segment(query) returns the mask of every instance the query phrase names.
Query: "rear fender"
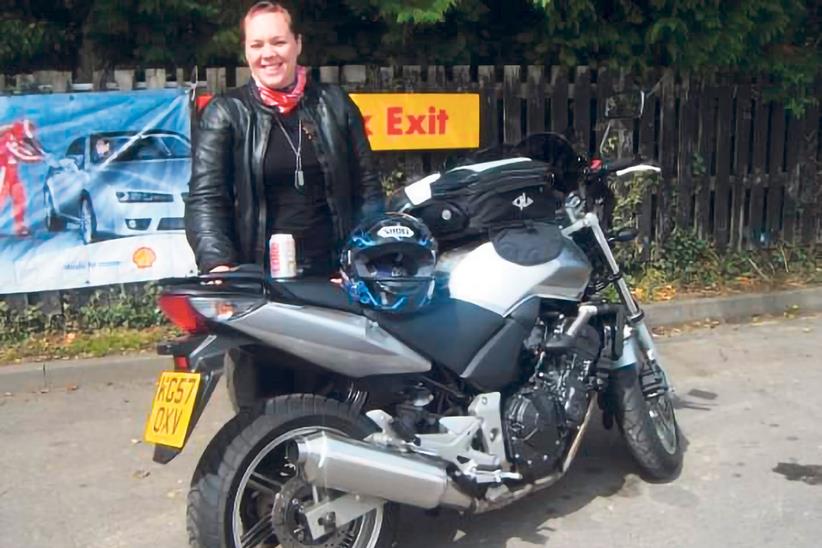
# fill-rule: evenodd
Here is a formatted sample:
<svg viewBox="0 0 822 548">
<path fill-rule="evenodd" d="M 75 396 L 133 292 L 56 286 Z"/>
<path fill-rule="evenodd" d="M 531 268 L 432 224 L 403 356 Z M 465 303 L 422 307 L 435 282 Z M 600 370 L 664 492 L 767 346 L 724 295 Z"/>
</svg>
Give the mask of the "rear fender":
<svg viewBox="0 0 822 548">
<path fill-rule="evenodd" d="M 187 442 L 212 395 L 223 373 L 224 365 L 224 356 L 230 349 L 254 343 L 251 339 L 240 335 L 191 335 L 171 341 L 160 343 L 157 349 L 159 355 L 168 355 L 174 357 L 186 357 L 189 365 L 188 371 L 201 374 L 201 380 L 191 420 L 186 435 Z M 157 444 L 154 453 L 153 460 L 161 464 L 166 464 L 178 455 L 183 449 Z M 184 370 L 175 365 L 175 370 Z"/>
</svg>

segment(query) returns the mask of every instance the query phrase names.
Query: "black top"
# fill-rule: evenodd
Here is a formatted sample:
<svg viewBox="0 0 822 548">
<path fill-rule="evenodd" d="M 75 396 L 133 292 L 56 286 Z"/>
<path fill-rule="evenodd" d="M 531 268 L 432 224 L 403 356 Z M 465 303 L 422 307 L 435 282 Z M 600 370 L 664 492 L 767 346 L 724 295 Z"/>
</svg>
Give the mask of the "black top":
<svg viewBox="0 0 822 548">
<path fill-rule="evenodd" d="M 324 275 L 333 271 L 334 229 L 326 197 L 324 176 L 314 146 L 307 132 L 303 129 L 301 153 L 304 185 L 300 190 L 295 186 L 296 156 L 277 120 L 273 119 L 269 142 L 263 163 L 267 210 L 267 238 L 276 233 L 287 233 L 293 235 L 296 241 L 298 266 L 304 274 Z M 294 147 L 298 147 L 298 130 L 299 116 L 296 110 L 286 115 L 280 115 L 280 119 Z"/>
</svg>

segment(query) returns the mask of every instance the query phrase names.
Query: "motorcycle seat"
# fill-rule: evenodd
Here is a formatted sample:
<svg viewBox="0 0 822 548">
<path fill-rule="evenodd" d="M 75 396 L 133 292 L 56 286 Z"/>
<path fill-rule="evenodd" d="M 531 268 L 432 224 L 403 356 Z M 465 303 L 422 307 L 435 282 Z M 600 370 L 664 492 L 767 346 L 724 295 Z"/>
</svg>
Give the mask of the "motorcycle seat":
<svg viewBox="0 0 822 548">
<path fill-rule="evenodd" d="M 352 301 L 346 291 L 338 284 L 332 283 L 326 277 L 316 278 L 307 277 L 292 280 L 272 282 L 277 292 L 281 295 L 275 295 L 275 300 L 282 300 L 291 304 L 314 306 L 338 310 L 360 315 L 362 314 L 362 306 L 358 303 Z"/>
</svg>

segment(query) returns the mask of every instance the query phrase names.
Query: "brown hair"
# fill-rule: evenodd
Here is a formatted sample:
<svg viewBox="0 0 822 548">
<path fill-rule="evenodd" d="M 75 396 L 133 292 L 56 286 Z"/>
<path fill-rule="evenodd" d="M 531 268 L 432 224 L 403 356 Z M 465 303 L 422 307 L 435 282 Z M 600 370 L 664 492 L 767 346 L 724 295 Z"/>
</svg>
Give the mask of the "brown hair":
<svg viewBox="0 0 822 548">
<path fill-rule="evenodd" d="M 297 37 L 297 32 L 295 31 L 291 14 L 288 9 L 278 2 L 266 1 L 260 1 L 252 5 L 246 13 L 241 22 L 240 27 L 242 41 L 245 42 L 245 28 L 248 21 L 253 17 L 257 15 L 269 13 L 278 13 L 283 15 L 290 30 Z"/>
</svg>

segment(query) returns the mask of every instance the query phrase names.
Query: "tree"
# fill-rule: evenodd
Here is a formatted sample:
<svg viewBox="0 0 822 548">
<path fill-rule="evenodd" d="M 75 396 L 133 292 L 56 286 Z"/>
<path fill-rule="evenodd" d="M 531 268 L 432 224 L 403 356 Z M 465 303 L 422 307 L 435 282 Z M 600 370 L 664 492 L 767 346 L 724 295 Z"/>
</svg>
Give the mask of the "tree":
<svg viewBox="0 0 822 548">
<path fill-rule="evenodd" d="M 811 86 L 822 57 L 822 5 L 816 0 L 343 0 L 301 0 L 298 25 L 306 36 L 303 62 L 314 65 L 344 63 L 406 64 L 581 64 L 623 67 L 639 72 L 651 67 L 670 67 L 688 73 L 736 72 L 769 76 L 794 108 L 812 99 Z M 19 0 L 4 10 L 0 20 L 0 64 L 7 73 L 42 68 L 76 69 L 86 79 L 92 70 L 117 66 L 191 66 L 195 64 L 233 64 L 242 61 L 238 22 L 249 2 L 223 0 Z"/>
</svg>

